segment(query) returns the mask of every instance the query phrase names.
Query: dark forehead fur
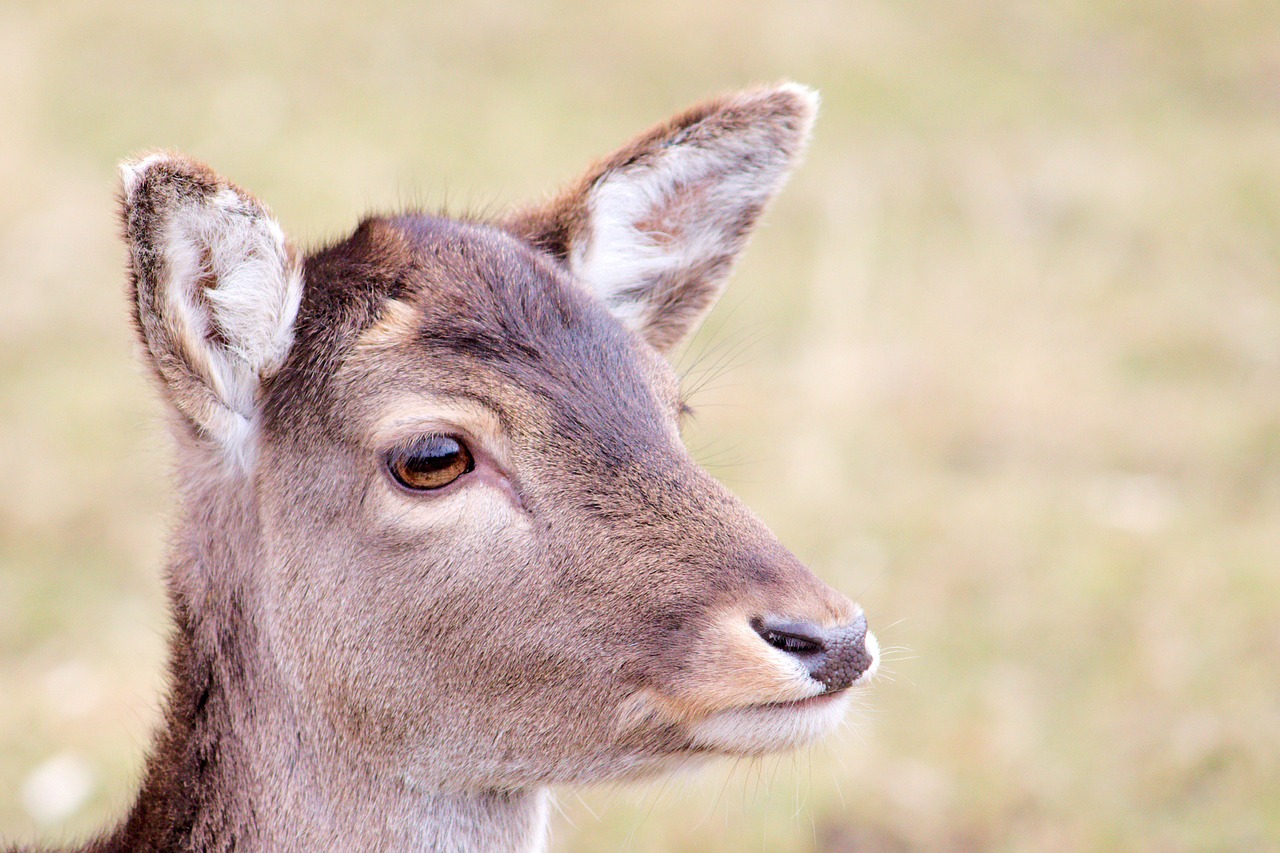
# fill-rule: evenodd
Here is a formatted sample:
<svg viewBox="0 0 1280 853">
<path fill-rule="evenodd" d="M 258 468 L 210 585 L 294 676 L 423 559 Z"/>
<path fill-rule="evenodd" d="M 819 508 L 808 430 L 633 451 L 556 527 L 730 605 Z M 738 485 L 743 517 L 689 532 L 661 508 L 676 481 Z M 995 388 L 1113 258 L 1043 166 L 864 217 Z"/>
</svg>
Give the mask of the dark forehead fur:
<svg viewBox="0 0 1280 853">
<path fill-rule="evenodd" d="M 328 385 L 363 333 L 385 318 L 392 301 L 411 307 L 414 320 L 404 342 L 413 355 L 464 368 L 462 375 L 497 377 L 549 402 L 563 431 L 601 433 L 599 421 L 632 418 L 652 422 L 649 385 L 653 371 L 644 371 L 637 341 L 598 303 L 573 283 L 559 259 L 498 227 L 418 213 L 367 219 L 349 238 L 310 254 L 305 263 L 305 288 L 290 359 L 267 393 L 267 423 L 324 420 L 330 405 Z M 477 380 L 476 392 L 487 384 Z"/>
</svg>

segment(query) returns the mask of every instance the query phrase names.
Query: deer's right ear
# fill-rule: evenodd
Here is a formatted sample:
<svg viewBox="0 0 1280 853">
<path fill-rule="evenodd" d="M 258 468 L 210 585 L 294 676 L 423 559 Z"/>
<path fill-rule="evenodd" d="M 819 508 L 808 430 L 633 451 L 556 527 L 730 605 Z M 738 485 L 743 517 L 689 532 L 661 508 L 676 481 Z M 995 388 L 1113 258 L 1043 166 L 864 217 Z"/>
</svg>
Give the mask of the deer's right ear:
<svg viewBox="0 0 1280 853">
<path fill-rule="evenodd" d="M 301 260 L 263 204 L 198 162 L 177 155 L 156 154 L 122 164 L 122 214 L 136 323 L 152 367 L 168 399 L 201 436 L 219 446 L 231 460 L 244 461 L 251 448 L 261 382 L 281 368 L 293 340 L 293 328 L 302 294 Z"/>
</svg>

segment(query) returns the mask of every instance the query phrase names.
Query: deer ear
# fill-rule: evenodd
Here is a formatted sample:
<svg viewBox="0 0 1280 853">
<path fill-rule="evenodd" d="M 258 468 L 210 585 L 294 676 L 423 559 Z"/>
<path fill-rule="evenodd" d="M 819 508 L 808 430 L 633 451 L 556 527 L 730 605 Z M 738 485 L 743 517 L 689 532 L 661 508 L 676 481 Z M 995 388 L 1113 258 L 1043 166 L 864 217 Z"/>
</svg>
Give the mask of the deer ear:
<svg viewBox="0 0 1280 853">
<path fill-rule="evenodd" d="M 168 399 L 204 439 L 211 440 L 229 457 L 244 462 L 251 449 L 261 382 L 279 370 L 292 343 L 293 327 L 302 294 L 301 261 L 263 204 L 198 162 L 177 155 L 156 154 L 122 164 L 122 214 L 136 322 L 146 353 Z"/>
<path fill-rule="evenodd" d="M 719 297 L 732 266 L 764 206 L 775 195 L 806 145 L 817 107 L 817 93 L 794 83 L 771 88 L 751 90 L 705 102 L 654 128 L 591 168 L 575 185 L 548 204 L 519 211 L 506 223 L 508 228 L 567 263 L 577 280 L 600 298 L 618 318 L 666 354 L 691 333 Z"/>
</svg>

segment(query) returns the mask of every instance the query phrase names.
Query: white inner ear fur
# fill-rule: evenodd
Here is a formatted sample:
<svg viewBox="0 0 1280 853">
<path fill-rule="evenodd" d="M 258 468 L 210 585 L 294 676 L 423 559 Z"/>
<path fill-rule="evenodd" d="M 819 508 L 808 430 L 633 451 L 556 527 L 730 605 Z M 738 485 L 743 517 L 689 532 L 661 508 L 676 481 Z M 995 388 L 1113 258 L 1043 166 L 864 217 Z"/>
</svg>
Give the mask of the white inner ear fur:
<svg viewBox="0 0 1280 853">
<path fill-rule="evenodd" d="M 293 327 L 302 296 L 301 270 L 278 223 L 228 187 L 203 203 L 187 204 L 174 211 L 163 236 L 163 250 L 169 274 L 165 295 L 167 319 L 181 340 L 194 370 L 205 378 L 214 396 L 229 412 L 206 426 L 230 454 L 246 462 L 256 414 L 256 393 L 261 380 L 281 368 L 293 340 Z"/>
<path fill-rule="evenodd" d="M 786 157 L 752 158 L 754 133 L 720 140 L 713 146 L 675 145 L 650 161 L 608 174 L 593 188 L 588 202 L 590 231 L 574 248 L 569 261 L 577 276 L 586 283 L 620 320 L 635 330 L 644 324 L 649 307 L 643 297 L 644 286 L 657 284 L 663 277 L 734 252 L 742 236 L 733 232 L 738 215 L 746 208 L 762 206 L 777 189 L 787 171 Z"/>
</svg>

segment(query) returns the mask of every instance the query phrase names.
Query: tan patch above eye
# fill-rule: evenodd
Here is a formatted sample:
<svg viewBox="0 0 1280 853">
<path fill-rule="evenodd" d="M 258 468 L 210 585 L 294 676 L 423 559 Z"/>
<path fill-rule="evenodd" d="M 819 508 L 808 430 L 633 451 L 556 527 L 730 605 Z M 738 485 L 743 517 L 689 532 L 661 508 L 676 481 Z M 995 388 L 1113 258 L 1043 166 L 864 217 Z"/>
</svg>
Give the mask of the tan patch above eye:
<svg viewBox="0 0 1280 853">
<path fill-rule="evenodd" d="M 417 332 L 419 320 L 418 311 L 409 303 L 396 299 L 386 300 L 381 316 L 378 321 L 360 336 L 355 349 L 357 360 L 361 350 L 365 348 L 379 350 L 402 344 L 412 339 Z"/>
</svg>

